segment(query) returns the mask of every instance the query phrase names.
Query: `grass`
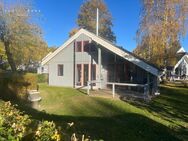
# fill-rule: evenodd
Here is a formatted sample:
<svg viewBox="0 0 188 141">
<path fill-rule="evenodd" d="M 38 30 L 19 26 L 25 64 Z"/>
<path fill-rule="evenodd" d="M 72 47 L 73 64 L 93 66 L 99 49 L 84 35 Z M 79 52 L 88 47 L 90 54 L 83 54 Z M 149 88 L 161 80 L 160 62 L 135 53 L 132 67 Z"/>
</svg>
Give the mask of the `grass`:
<svg viewBox="0 0 188 141">
<path fill-rule="evenodd" d="M 53 120 L 59 125 L 66 130 L 66 122 L 74 122 L 73 128 L 69 130 L 70 133 L 75 132 L 78 134 L 84 134 L 87 136 L 91 136 L 92 139 L 102 139 L 106 141 L 126 141 L 124 140 L 133 141 L 169 141 L 188 140 L 188 88 L 181 88 L 166 86 L 161 86 L 161 95 L 150 102 L 149 103 L 128 101 L 128 102 L 117 100 L 93 97 L 88 97 L 85 93 L 71 88 L 51 87 L 44 84 L 40 84 L 40 90 L 42 98 L 41 105 L 42 112 L 20 105 L 19 109 L 20 108 L 30 115 L 35 119 L 40 119 Z"/>
</svg>

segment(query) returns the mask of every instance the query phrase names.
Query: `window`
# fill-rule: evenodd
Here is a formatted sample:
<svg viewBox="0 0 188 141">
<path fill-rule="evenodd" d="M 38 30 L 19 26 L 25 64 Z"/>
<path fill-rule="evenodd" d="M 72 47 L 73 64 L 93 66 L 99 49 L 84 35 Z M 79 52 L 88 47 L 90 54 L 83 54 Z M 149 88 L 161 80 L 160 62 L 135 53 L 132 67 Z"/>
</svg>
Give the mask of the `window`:
<svg viewBox="0 0 188 141">
<path fill-rule="evenodd" d="M 82 73 L 81 68 L 81 64 L 77 64 L 77 83 L 75 83 L 79 86 L 81 86 L 81 79 Z"/>
<path fill-rule="evenodd" d="M 91 81 L 96 80 L 96 65 L 95 64 L 91 64 L 91 80 L 93 80 Z M 93 83 L 92 86 L 96 86 L 96 83 Z"/>
<path fill-rule="evenodd" d="M 96 80 L 96 65 L 95 64 L 91 64 L 91 80 Z"/>
<path fill-rule="evenodd" d="M 84 50 L 83 48 L 84 52 L 89 52 L 89 41 L 84 41 L 83 44 Z"/>
<path fill-rule="evenodd" d="M 58 76 L 63 76 L 63 72 L 64 66 L 61 64 L 59 64 L 58 67 Z"/>
<path fill-rule="evenodd" d="M 77 42 L 76 43 L 76 52 L 81 52 L 82 50 L 82 43 L 83 42 L 79 41 Z"/>
<path fill-rule="evenodd" d="M 84 64 L 84 85 L 87 86 L 87 84 L 89 77 L 89 64 Z"/>
<path fill-rule="evenodd" d="M 44 70 L 44 67 L 41 67 L 41 71 L 43 74 Z"/>
</svg>

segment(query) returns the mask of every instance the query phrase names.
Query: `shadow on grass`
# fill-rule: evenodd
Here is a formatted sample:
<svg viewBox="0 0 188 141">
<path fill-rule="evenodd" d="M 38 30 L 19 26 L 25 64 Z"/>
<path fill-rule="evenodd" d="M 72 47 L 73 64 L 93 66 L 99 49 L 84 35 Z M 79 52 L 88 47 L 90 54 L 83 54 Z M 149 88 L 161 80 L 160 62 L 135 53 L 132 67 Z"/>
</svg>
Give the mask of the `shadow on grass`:
<svg viewBox="0 0 188 141">
<path fill-rule="evenodd" d="M 104 106 L 109 108 L 113 111 L 115 111 L 121 113 L 120 115 L 116 115 L 109 117 L 98 117 L 76 116 L 58 115 L 50 114 L 33 109 L 23 104 L 17 103 L 20 110 L 25 111 L 26 114 L 30 115 L 33 119 L 40 120 L 47 120 L 51 121 L 53 120 L 55 122 L 64 129 L 66 129 L 66 123 L 69 122 L 74 122 L 74 125 L 70 132 L 70 134 L 74 132 L 80 135 L 83 134 L 97 140 L 102 139 L 106 141 L 126 141 L 124 140 L 133 141 L 163 141 L 161 140 L 168 141 L 178 141 L 179 139 L 174 135 L 174 131 L 161 124 L 141 115 L 133 113 L 122 112 L 118 107 L 116 108 L 109 104 L 102 101 L 97 101 L 100 103 Z M 67 132 L 67 130 L 64 131 Z"/>
<path fill-rule="evenodd" d="M 179 134 L 183 134 L 187 136 L 185 137 L 188 137 L 188 130 L 185 124 L 184 126 L 179 122 L 183 122 L 188 123 L 188 90 L 187 88 L 179 87 L 171 87 L 161 86 L 160 91 L 161 91 L 161 95 L 155 98 L 151 101 L 149 103 L 134 101 L 126 101 L 129 103 L 137 107 L 148 111 L 152 113 L 154 113 L 158 115 L 162 118 L 174 124 L 179 127 L 179 132 L 182 132 Z"/>
<path fill-rule="evenodd" d="M 85 89 L 81 89 L 82 87 L 81 88 L 77 88 L 76 90 L 81 93 L 85 95 L 87 95 L 87 93 Z"/>
</svg>

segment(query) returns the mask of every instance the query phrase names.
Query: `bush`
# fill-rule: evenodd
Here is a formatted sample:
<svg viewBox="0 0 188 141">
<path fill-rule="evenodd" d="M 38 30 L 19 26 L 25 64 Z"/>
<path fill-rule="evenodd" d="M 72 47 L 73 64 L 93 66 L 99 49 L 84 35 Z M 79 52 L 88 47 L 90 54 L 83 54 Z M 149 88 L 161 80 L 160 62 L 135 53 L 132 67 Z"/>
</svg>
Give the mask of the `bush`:
<svg viewBox="0 0 188 141">
<path fill-rule="evenodd" d="M 15 141 L 13 140 L 18 141 L 20 140 L 25 136 L 26 132 L 26 127 L 30 124 L 31 120 L 30 120 L 28 115 L 25 115 L 21 112 L 14 107 L 16 106 L 12 106 L 10 102 L 6 102 L 0 109 L 0 140 L 2 141 L 6 141 L 8 140 Z"/>
<path fill-rule="evenodd" d="M 34 140 L 41 141 L 60 141 L 61 139 L 60 133 L 59 132 L 56 128 L 56 126 L 54 122 L 44 121 L 39 124 L 37 129 L 35 133 Z"/>
<path fill-rule="evenodd" d="M 16 98 L 20 98 L 25 99 L 26 97 L 26 93 L 27 89 L 36 89 L 37 87 L 37 79 L 35 74 L 29 73 L 15 73 L 7 72 L 4 72 L 0 73 L 0 89 L 1 93 L 0 97 L 4 99 L 8 100 Z"/>
<path fill-rule="evenodd" d="M 48 82 L 48 75 L 46 74 L 37 74 L 37 82 L 40 83 L 44 83 Z"/>
<path fill-rule="evenodd" d="M 36 141 L 61 141 L 63 140 L 76 141 L 80 140 L 85 141 L 91 141 L 91 140 L 86 138 L 83 136 L 79 138 L 74 133 L 70 138 L 69 134 L 66 134 L 56 127 L 55 123 L 52 120 L 51 122 L 47 121 L 43 121 L 39 123 L 39 121 L 30 119 L 29 116 L 23 113 L 16 109 L 16 106 L 14 106 L 9 102 L 4 102 L 6 103 L 0 105 L 0 141 L 19 141 L 24 140 L 31 141 L 29 140 Z M 69 122 L 68 127 L 69 129 L 74 124 Z"/>
</svg>

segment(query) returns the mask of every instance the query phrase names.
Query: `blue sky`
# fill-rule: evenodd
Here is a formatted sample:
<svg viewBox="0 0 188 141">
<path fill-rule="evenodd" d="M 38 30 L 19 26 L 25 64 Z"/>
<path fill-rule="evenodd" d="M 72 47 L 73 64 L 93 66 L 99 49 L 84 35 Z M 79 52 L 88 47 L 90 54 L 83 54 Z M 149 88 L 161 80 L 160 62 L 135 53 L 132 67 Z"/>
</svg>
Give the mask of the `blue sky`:
<svg viewBox="0 0 188 141">
<path fill-rule="evenodd" d="M 35 0 L 34 4 L 37 10 L 40 10 L 41 15 L 40 24 L 43 30 L 45 40 L 46 40 L 49 46 L 59 46 L 63 44 L 66 39 L 67 41 L 69 32 L 72 28 L 76 27 L 76 21 L 77 17 L 80 7 L 84 0 Z M 107 6 L 113 17 L 113 23 L 114 25 L 113 30 L 117 38 L 117 45 L 123 46 L 126 50 L 132 51 L 135 47 L 136 49 L 136 42 L 135 38 L 139 23 L 140 4 L 140 0 L 105 0 L 105 2 Z M 182 45 L 188 52 L 188 37 L 187 37 L 182 41 Z"/>
</svg>

